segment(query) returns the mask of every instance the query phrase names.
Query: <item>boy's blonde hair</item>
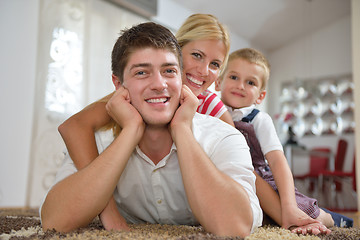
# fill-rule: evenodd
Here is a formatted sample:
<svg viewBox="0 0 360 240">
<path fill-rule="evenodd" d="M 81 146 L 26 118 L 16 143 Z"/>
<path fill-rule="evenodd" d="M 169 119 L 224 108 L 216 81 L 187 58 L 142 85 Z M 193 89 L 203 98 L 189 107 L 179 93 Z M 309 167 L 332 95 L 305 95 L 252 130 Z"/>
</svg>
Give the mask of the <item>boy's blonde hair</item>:
<svg viewBox="0 0 360 240">
<path fill-rule="evenodd" d="M 261 90 L 264 90 L 269 79 L 270 75 L 270 65 L 268 61 L 264 55 L 259 51 L 255 49 L 251 48 L 244 48 L 233 52 L 229 55 L 229 59 L 228 62 L 232 61 L 232 60 L 240 58 L 252 63 L 256 64 L 260 66 L 264 69 L 264 77 L 262 80 L 262 85 Z M 221 81 L 222 80 L 224 76 L 224 72 L 225 72 L 227 68 L 226 66 L 220 77 Z"/>
<path fill-rule="evenodd" d="M 222 25 L 216 17 L 210 14 L 194 14 L 189 16 L 182 25 L 177 32 L 175 36 L 181 48 L 182 48 L 188 43 L 195 40 L 219 40 L 223 42 L 225 46 L 226 51 L 225 58 L 220 70 L 223 70 L 226 65 L 229 56 L 230 46 L 230 38 L 227 30 L 224 25 Z"/>
</svg>

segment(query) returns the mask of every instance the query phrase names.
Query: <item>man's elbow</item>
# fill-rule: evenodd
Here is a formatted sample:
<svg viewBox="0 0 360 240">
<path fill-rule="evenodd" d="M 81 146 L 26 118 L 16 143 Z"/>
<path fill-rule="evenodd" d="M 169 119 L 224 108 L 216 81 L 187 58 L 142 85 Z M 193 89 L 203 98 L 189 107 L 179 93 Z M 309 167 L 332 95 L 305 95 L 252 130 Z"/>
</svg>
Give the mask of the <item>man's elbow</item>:
<svg viewBox="0 0 360 240">
<path fill-rule="evenodd" d="M 251 230 L 252 224 L 246 224 L 242 222 L 238 223 L 234 223 L 230 224 L 232 226 L 230 226 L 227 224 L 225 224 L 216 228 L 211 231 L 214 234 L 218 236 L 229 237 L 239 237 L 244 238 L 250 235 L 251 234 Z"/>
<path fill-rule="evenodd" d="M 42 228 L 44 231 L 49 230 L 54 230 L 58 232 L 69 232 L 76 229 L 76 228 L 75 224 L 73 224 L 71 219 L 65 220 L 67 219 L 61 219 L 59 215 L 55 213 L 51 214 L 48 213 L 43 211 L 43 209 L 42 208 L 41 215 L 41 222 Z"/>
</svg>

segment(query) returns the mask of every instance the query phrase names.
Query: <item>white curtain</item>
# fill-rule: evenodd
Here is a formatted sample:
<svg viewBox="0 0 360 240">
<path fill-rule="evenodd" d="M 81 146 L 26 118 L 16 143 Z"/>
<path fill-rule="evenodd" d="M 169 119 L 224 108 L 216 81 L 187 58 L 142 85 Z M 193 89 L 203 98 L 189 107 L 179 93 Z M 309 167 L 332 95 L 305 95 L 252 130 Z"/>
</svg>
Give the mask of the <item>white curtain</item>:
<svg viewBox="0 0 360 240">
<path fill-rule="evenodd" d="M 31 207 L 38 207 L 44 195 L 53 182 L 57 169 L 61 166 L 64 155 L 63 151 L 65 147 L 57 128 L 66 118 L 79 111 L 86 105 L 104 96 L 114 90 L 111 80 L 111 50 L 121 30 L 147 20 L 143 18 L 102 0 L 41 0 L 40 7 L 38 47 L 36 92 L 31 163 L 29 177 L 27 205 Z"/>
</svg>

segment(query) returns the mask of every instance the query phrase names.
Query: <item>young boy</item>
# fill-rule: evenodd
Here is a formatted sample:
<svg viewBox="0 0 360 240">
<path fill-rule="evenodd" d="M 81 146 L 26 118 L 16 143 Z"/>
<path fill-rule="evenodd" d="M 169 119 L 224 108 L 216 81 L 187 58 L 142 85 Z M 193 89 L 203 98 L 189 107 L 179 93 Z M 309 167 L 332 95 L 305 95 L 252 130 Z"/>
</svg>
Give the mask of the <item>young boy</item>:
<svg viewBox="0 0 360 240">
<path fill-rule="evenodd" d="M 246 137 L 251 150 L 253 165 L 257 175 L 256 186 L 260 203 L 265 213 L 281 226 L 285 228 L 292 228 L 298 226 L 304 226 L 308 229 L 300 228 L 296 228 L 297 232 L 311 231 L 316 234 L 318 230 L 312 228 L 311 223 L 316 223 L 316 221 L 310 220 L 308 216 L 319 221 L 327 227 L 334 226 L 334 221 L 331 215 L 318 207 L 317 200 L 308 197 L 298 192 L 294 186 L 293 177 L 284 154 L 282 147 L 271 118 L 267 113 L 258 111 L 255 107 L 262 102 L 266 94 L 266 85 L 269 78 L 270 70 L 270 66 L 266 58 L 259 51 L 249 48 L 245 48 L 234 52 L 230 55 L 227 67 L 216 82 L 216 90 L 221 92 L 221 99 L 228 109 L 233 119 L 236 128 L 242 132 Z M 267 187 L 262 178 L 279 194 L 280 199 L 275 195 L 273 191 L 266 191 Z M 330 231 L 323 226 L 319 226 L 319 230 L 326 234 Z M 268 165 L 265 161 L 266 158 Z"/>
<path fill-rule="evenodd" d="M 117 90 L 107 104 L 107 110 L 121 129 L 116 138 L 111 131 L 96 133 L 96 139 L 101 154 L 84 168 L 78 171 L 68 155 L 64 164 L 57 174 L 56 184 L 50 189 L 40 209 L 40 214 L 43 228 L 61 231 L 70 231 L 90 223 L 105 207 L 114 194 L 117 219 L 121 224 L 121 216 L 131 223 L 185 224 L 192 225 L 201 224 L 207 231 L 220 235 L 245 237 L 255 228 L 261 225 L 262 213 L 255 192 L 255 180 L 249 149 L 243 136 L 231 126 L 218 119 L 196 113 L 198 100 L 188 87 L 182 85 L 182 67 L 181 50 L 175 38 L 168 29 L 154 23 L 143 23 L 123 32 L 115 44 L 112 54 L 113 82 Z"/>
</svg>

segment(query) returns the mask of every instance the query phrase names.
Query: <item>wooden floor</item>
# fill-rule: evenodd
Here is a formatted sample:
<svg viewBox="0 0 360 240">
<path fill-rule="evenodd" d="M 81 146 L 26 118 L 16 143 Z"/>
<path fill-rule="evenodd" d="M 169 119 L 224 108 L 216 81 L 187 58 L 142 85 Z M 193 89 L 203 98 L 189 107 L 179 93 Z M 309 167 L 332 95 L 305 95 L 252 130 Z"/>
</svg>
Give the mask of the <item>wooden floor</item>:
<svg viewBox="0 0 360 240">
<path fill-rule="evenodd" d="M 360 213 L 359 211 L 357 212 L 337 212 L 348 217 L 352 218 L 354 220 L 354 224 L 353 227 L 357 227 L 360 228 Z"/>
</svg>

